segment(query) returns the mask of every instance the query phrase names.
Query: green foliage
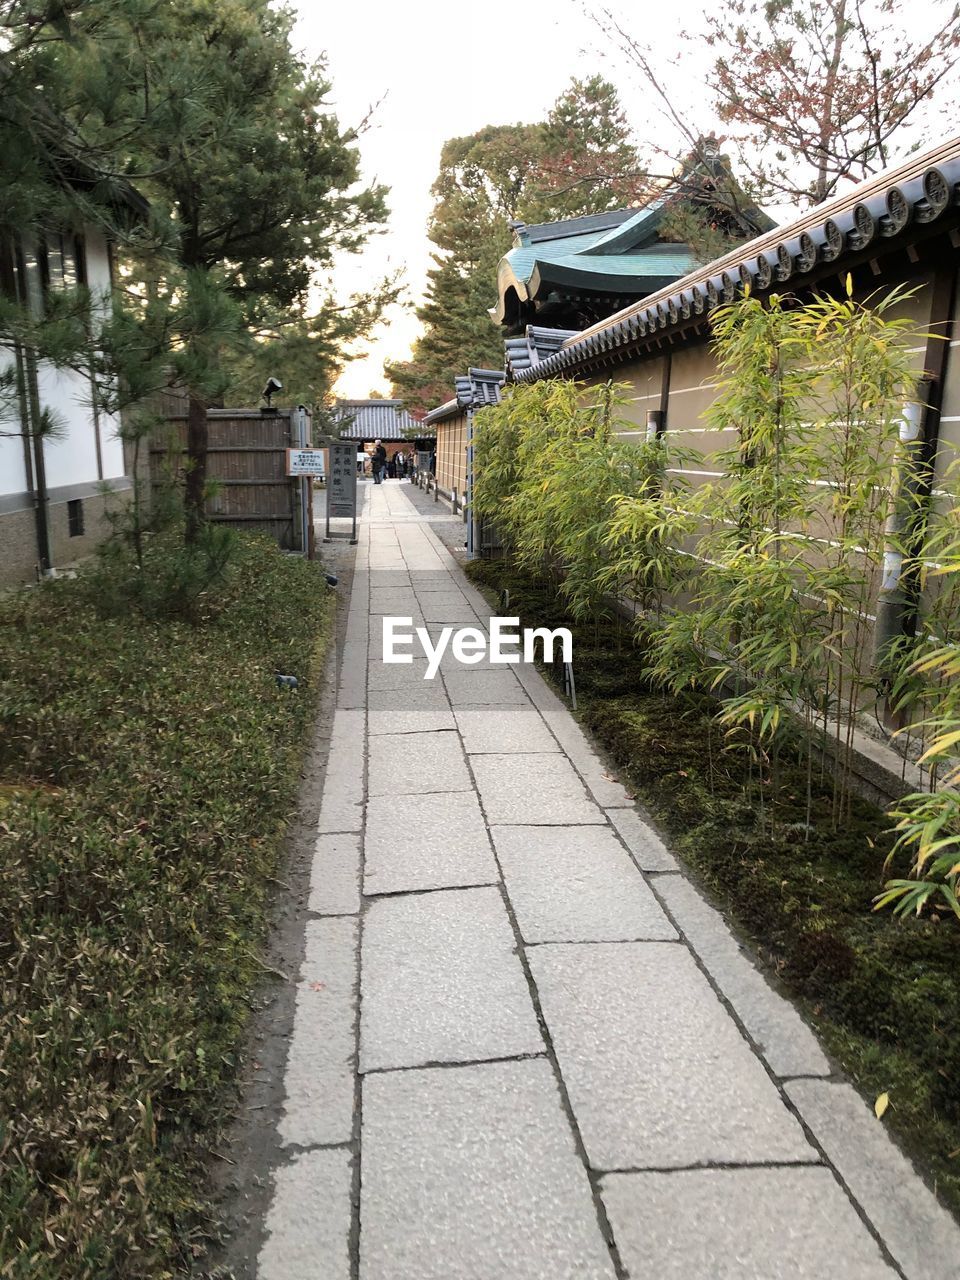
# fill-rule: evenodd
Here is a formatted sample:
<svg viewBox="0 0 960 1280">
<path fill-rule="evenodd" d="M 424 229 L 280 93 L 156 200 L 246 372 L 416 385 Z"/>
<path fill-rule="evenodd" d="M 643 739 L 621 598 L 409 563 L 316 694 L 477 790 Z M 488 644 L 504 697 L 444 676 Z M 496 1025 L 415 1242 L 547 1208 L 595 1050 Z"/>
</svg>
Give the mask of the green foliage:
<svg viewBox="0 0 960 1280">
<path fill-rule="evenodd" d="M 212 523 L 204 526 L 195 542 L 185 544 L 177 520 L 158 534 L 136 530 L 131 507 L 117 521 L 113 534 L 98 549 L 98 563 L 89 570 L 94 599 L 102 616 L 123 615 L 133 610 L 150 619 L 176 619 L 196 623 L 209 621 L 225 604 L 223 589 L 229 582 L 230 563 L 236 551 L 236 535 L 232 529 Z"/>
<path fill-rule="evenodd" d="M 921 632 L 902 652 L 900 674 L 893 687 L 898 708 L 911 720 L 904 732 L 919 741 L 923 749 L 919 762 L 929 770 L 931 791 L 909 794 L 901 799 L 892 815 L 897 821 L 897 852 L 909 853 L 912 863 L 909 877 L 889 880 L 877 901 L 877 908 L 890 906 L 900 915 L 937 907 L 943 902 L 960 919 L 960 638 L 960 494 L 957 489 L 960 467 L 955 463 L 941 482 L 940 505 L 927 518 L 916 555 L 922 566 L 920 585 L 925 591 L 926 609 Z"/>
<path fill-rule="evenodd" d="M 608 383 L 587 389 L 572 382 L 556 381 L 513 386 L 498 406 L 485 408 L 475 419 L 474 445 L 477 470 L 474 495 L 477 512 L 495 522 L 518 564 L 534 572 L 550 565 L 556 576 L 560 591 L 577 617 L 600 615 L 608 606 L 609 596 L 634 577 L 617 558 L 614 547 L 625 539 L 625 506 L 650 490 L 664 475 L 665 452 L 661 443 L 640 446 L 618 439 L 617 432 L 631 425 L 620 416 L 626 399 L 623 391 Z"/>
<path fill-rule="evenodd" d="M 763 302 L 749 296 L 717 311 L 712 319 L 721 386 L 705 422 L 731 444 L 710 454 L 723 479 L 687 491 L 675 478 L 678 461 L 658 438 L 636 447 L 618 440 L 614 389 L 551 381 L 513 387 L 498 407 L 483 411 L 476 420 L 476 510 L 496 524 L 520 569 L 550 573 L 575 616 L 599 619 L 615 596 L 632 601 L 651 654 L 649 678 L 675 693 L 694 690 L 715 695 L 728 747 L 745 753 L 754 797 L 773 826 L 782 822 L 780 764 L 785 746 L 804 755 L 808 812 L 813 807 L 814 779 L 832 760 L 833 822 L 848 822 L 853 801 L 854 734 L 861 716 L 876 700 L 891 695 L 925 749 L 921 760 L 934 773 L 935 792 L 906 798 L 897 810 L 899 850 L 914 853 L 914 879 L 891 882 L 879 904 L 917 911 L 936 900 L 960 915 L 956 892 L 960 860 L 960 805 L 957 758 L 960 753 L 960 671 L 954 639 L 960 623 L 960 512 L 955 499 L 944 515 L 922 503 L 924 466 L 913 442 L 899 439 L 905 404 L 918 395 L 909 349 L 920 335 L 896 311 L 911 295 L 900 289 L 859 302 L 847 296 L 821 297 L 802 307 L 775 296 Z M 873 628 L 885 554 L 904 559 L 904 580 L 925 593 L 926 625 L 915 641 L 888 645 Z"/>
<path fill-rule="evenodd" d="M 356 131 L 341 127 L 328 102 L 331 85 L 323 64 L 309 65 L 291 44 L 295 11 L 260 0 L 175 0 L 159 5 L 130 0 L 98 0 L 39 7 L 27 0 L 12 0 L 0 10 L 6 57 L 0 100 L 0 176 L 6 180 L 4 217 L 17 229 L 98 222 L 120 243 L 124 269 L 113 321 L 103 326 L 88 313 L 71 316 L 72 296 L 47 300 L 42 315 L 20 306 L 21 318 L 0 314 L 0 334 L 58 363 L 96 370 L 101 401 L 136 403 L 174 381 L 188 389 L 191 408 L 186 491 L 188 535 L 195 536 L 201 520 L 206 458 L 205 407 L 232 393 L 254 400 L 269 371 L 307 404 L 321 403 L 351 339 L 369 330 L 396 292 L 396 281 L 339 305 L 325 291 L 318 309 L 310 287 L 339 254 L 357 252 L 386 216 L 383 188 L 360 188 Z M 117 197 L 124 179 L 131 179 L 152 207 L 142 222 L 134 222 Z"/>
<path fill-rule="evenodd" d="M 719 310 L 712 320 L 721 379 L 719 395 L 705 418 L 708 426 L 731 437 L 732 444 L 713 453 L 711 463 L 724 477 L 689 494 L 686 506 L 697 527 L 695 584 L 683 607 L 668 612 L 658 626 L 652 677 L 673 690 L 691 687 L 721 692 L 721 723 L 731 731 L 731 744 L 741 743 L 776 780 L 781 743 L 803 724 L 810 796 L 815 753 L 834 757 L 835 822 L 849 814 L 854 728 L 870 693 L 881 687 L 871 671 L 870 614 L 879 590 L 883 554 L 895 536 L 884 532 L 903 405 L 915 393 L 908 349 L 909 322 L 889 315 L 906 295 L 897 291 L 865 302 L 825 297 L 799 308 L 774 296 L 765 303 L 748 297 Z"/>
<path fill-rule="evenodd" d="M 0 1046 L 4 1101 L 0 1131 L 0 1270 L 12 1280 L 138 1280 L 186 1269 L 207 1221 L 198 1197 L 204 1152 L 215 1140 L 237 1056 L 266 921 L 269 878 L 275 876 L 332 623 L 333 601 L 318 567 L 257 540 L 242 540 L 205 626 L 135 614 L 103 616 L 100 575 L 46 584 L 39 590 L 7 596 L 0 605 Z M 298 675 L 297 692 L 277 689 L 275 671 Z M 167 571 L 177 577 L 176 548 Z"/>
</svg>

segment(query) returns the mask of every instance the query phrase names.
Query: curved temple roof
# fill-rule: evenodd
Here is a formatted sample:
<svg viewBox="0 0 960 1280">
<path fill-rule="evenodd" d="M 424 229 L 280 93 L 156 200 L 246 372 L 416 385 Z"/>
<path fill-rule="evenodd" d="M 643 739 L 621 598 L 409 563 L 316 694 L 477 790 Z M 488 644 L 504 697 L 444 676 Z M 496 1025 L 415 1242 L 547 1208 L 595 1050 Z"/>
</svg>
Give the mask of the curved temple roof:
<svg viewBox="0 0 960 1280">
<path fill-rule="evenodd" d="M 619 221 L 597 226 L 598 219 L 573 219 L 539 228 L 519 228 L 515 234 L 520 241 L 498 264 L 498 304 L 490 313 L 497 323 L 510 323 L 519 305 L 546 296 L 552 288 L 609 293 L 614 297 L 652 291 L 690 270 L 696 261 L 692 251 L 684 245 L 657 243 L 651 224 L 663 201 L 639 210 L 620 210 L 609 216 Z M 549 227 L 558 234 L 536 238 L 530 234 Z"/>
<path fill-rule="evenodd" d="M 639 347 L 706 314 L 721 303 L 731 301 L 748 287 L 759 294 L 793 282 L 801 286 L 827 263 L 832 271 L 842 270 L 844 261 L 898 237 L 909 238 L 912 228 L 938 222 L 960 221 L 960 136 L 869 180 L 784 226 L 760 236 L 568 339 L 558 351 L 513 373 L 516 381 L 530 381 L 577 369 L 608 352 Z"/>
<path fill-rule="evenodd" d="M 404 410 L 401 400 L 375 399 L 371 400 L 337 400 L 334 410 L 335 423 L 340 427 L 338 434 L 341 439 L 369 440 L 378 438 L 391 441 L 406 440 L 420 433 L 420 423 Z"/>
<path fill-rule="evenodd" d="M 744 197 L 741 207 L 725 206 L 730 194 L 739 190 L 725 157 L 706 149 L 686 159 L 672 179 L 663 182 L 660 193 L 642 206 L 533 226 L 513 223 L 515 246 L 504 255 L 498 266 L 498 305 L 489 313 L 497 323 L 514 326 L 533 318 L 533 307 L 548 307 L 565 295 L 570 299 L 598 298 L 601 309 L 659 290 L 694 269 L 697 259 L 689 245 L 660 239 L 660 227 L 670 208 L 690 202 L 723 209 L 745 235 L 774 227 L 771 220 Z M 721 188 L 729 194 L 717 195 Z"/>
</svg>

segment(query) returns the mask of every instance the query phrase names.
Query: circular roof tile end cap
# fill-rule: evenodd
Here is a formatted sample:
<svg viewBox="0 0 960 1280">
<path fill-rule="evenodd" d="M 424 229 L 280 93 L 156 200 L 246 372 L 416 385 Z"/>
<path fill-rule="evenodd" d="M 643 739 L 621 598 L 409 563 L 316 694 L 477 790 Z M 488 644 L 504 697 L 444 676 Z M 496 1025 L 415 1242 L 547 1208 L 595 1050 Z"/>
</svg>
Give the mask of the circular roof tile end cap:
<svg viewBox="0 0 960 1280">
<path fill-rule="evenodd" d="M 718 277 L 713 277 L 707 281 L 706 288 L 707 302 L 707 306 L 710 310 L 716 308 L 720 302 L 720 297 L 719 286 L 721 282 Z"/>
<path fill-rule="evenodd" d="M 765 254 L 760 254 L 756 260 L 756 284 L 759 289 L 766 290 L 772 282 L 773 273 L 773 269 L 769 260 Z"/>
<path fill-rule="evenodd" d="M 776 265 L 774 270 L 774 274 L 777 280 L 781 282 L 787 281 L 793 273 L 793 258 L 786 244 L 780 242 L 776 249 Z"/>
<path fill-rule="evenodd" d="M 880 229 L 882 234 L 886 236 L 892 236 L 897 234 L 907 226 L 912 212 L 910 204 L 902 191 L 899 187 L 893 186 L 886 192 L 886 213 L 880 218 Z"/>
<path fill-rule="evenodd" d="M 672 296 L 668 301 L 667 306 L 669 317 L 671 324 L 675 324 L 679 321 L 680 315 L 677 303 L 676 297 Z"/>
<path fill-rule="evenodd" d="M 945 211 L 950 202 L 950 184 L 942 172 L 937 167 L 932 167 L 923 174 L 923 188 L 925 199 L 932 212 L 932 218 L 937 218 Z"/>
<path fill-rule="evenodd" d="M 696 286 L 694 286 L 691 292 L 693 309 L 695 314 L 700 315 L 703 313 L 705 305 L 705 298 L 703 290 Z"/>
<path fill-rule="evenodd" d="M 859 202 L 853 209 L 853 219 L 852 246 L 856 249 L 863 249 L 874 239 L 877 229 L 877 222 L 867 205 Z"/>
<path fill-rule="evenodd" d="M 815 243 L 809 233 L 804 231 L 800 233 L 796 261 L 797 267 L 800 272 L 805 273 L 812 271 L 817 262 L 817 249 Z"/>
<path fill-rule="evenodd" d="M 833 219 L 829 219 L 823 224 L 822 233 L 824 238 L 820 250 L 820 256 L 826 262 L 831 262 L 837 259 L 843 250 L 844 240 L 844 235 L 837 223 Z"/>
</svg>

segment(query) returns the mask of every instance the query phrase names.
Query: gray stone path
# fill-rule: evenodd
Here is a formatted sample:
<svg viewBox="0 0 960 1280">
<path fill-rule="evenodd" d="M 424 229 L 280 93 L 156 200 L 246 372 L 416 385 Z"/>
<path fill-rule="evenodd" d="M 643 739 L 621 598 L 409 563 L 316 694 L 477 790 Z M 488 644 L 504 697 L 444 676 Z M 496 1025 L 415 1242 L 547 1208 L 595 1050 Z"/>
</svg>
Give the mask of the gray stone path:
<svg viewBox="0 0 960 1280">
<path fill-rule="evenodd" d="M 486 622 L 490 610 L 397 483 L 367 487 L 317 844 L 280 1135 L 289 1159 L 278 1168 L 258 1277 L 264 1280 L 800 1280 L 811 1278 L 947 1280 L 960 1276 L 960 1232 L 849 1085 L 837 1079 L 810 1029 L 758 972 L 608 771 L 560 700 L 533 669 L 458 665 L 447 655 L 434 682 L 423 680 L 424 663 L 386 667 L 381 660 L 381 617 L 393 613 L 433 624 Z"/>
</svg>

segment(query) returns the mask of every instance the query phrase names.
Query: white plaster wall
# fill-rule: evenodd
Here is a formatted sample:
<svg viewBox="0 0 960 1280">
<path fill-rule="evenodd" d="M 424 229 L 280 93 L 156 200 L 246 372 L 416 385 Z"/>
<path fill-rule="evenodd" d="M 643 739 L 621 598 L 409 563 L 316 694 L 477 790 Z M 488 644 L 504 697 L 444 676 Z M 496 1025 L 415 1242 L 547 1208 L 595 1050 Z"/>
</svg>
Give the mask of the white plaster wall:
<svg viewBox="0 0 960 1280">
<path fill-rule="evenodd" d="M 22 440 L 18 438 L 0 438 L 0 496 L 24 492 L 27 487 Z"/>
<path fill-rule="evenodd" d="M 98 482 L 95 429 L 90 401 L 90 384 L 87 378 L 76 372 L 41 364 L 38 373 L 38 386 L 42 406 L 54 412 L 61 428 L 60 438 L 44 440 L 44 456 L 48 488 Z M 88 286 L 95 298 L 105 298 L 110 288 L 109 261 L 106 240 L 98 230 L 88 227 L 85 233 Z M 123 444 L 117 434 L 118 420 L 112 416 L 100 415 L 100 430 L 103 479 L 115 479 L 124 476 Z"/>
<path fill-rule="evenodd" d="M 13 431 L 19 432 L 20 426 L 19 414 L 15 412 L 9 415 L 0 416 L 0 496 L 24 492 L 27 486 L 22 440 L 19 435 L 8 437 L 5 433 Z M 6 369 L 14 363 L 12 357 L 0 349 L 0 368 Z"/>
<path fill-rule="evenodd" d="M 65 485 L 98 481 L 94 425 L 89 403 L 90 385 L 87 379 L 73 371 L 60 370 L 41 364 L 38 371 L 38 387 L 41 407 L 54 413 L 57 424 L 57 438 L 47 437 L 43 443 L 47 487 L 54 488 Z"/>
</svg>

